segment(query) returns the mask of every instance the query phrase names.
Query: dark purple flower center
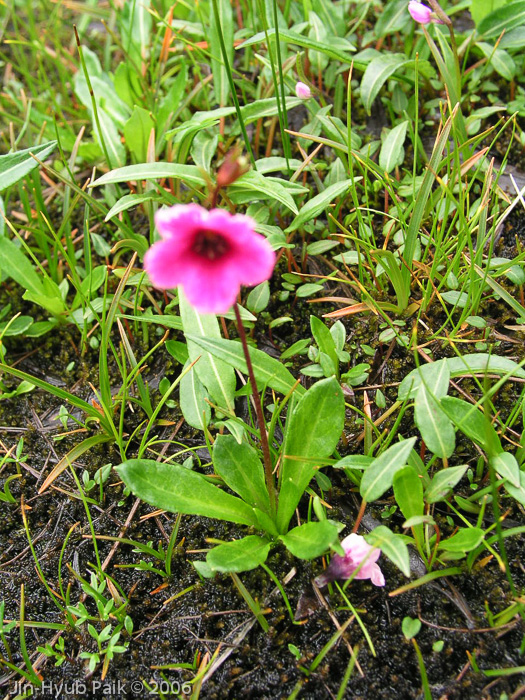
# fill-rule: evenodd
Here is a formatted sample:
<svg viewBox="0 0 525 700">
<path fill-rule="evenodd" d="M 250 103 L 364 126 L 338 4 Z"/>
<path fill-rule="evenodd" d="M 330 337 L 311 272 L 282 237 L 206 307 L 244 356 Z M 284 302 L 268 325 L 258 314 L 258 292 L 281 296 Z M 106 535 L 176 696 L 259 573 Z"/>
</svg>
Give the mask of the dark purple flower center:
<svg viewBox="0 0 525 700">
<path fill-rule="evenodd" d="M 208 229 L 198 230 L 193 242 L 192 250 L 198 255 L 212 261 L 216 260 L 226 254 L 230 248 L 230 244 L 227 239 L 217 232 Z"/>
</svg>

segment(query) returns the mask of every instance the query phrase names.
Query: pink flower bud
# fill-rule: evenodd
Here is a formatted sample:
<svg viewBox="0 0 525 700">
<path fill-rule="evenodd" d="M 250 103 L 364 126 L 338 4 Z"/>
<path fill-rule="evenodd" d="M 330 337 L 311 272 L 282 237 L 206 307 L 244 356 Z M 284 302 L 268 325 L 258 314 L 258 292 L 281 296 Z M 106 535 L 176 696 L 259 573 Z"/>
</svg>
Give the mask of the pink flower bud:
<svg viewBox="0 0 525 700">
<path fill-rule="evenodd" d="M 417 0 L 411 0 L 408 4 L 408 10 L 413 20 L 421 24 L 428 24 L 433 21 L 433 13 L 431 9 L 422 3 Z"/>
<path fill-rule="evenodd" d="M 311 96 L 311 91 L 308 85 L 302 82 L 297 82 L 295 88 L 295 92 L 297 96 L 301 99 L 309 99 Z"/>
</svg>

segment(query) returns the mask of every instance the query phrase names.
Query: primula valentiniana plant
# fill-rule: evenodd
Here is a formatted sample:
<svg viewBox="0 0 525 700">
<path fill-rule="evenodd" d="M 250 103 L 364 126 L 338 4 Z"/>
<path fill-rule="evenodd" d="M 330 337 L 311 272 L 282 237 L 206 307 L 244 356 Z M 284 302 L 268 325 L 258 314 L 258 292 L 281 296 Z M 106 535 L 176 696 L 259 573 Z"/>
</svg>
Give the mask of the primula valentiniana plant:
<svg viewBox="0 0 525 700">
<path fill-rule="evenodd" d="M 334 554 L 326 571 L 315 579 L 315 582 L 320 588 L 335 580 L 345 580 L 353 577 L 357 579 L 370 579 L 375 586 L 385 586 L 385 579 L 377 561 L 381 554 L 380 550 L 369 545 L 365 540 L 363 536 L 353 533 L 342 540 L 341 544 L 345 552 L 344 556 Z"/>
<path fill-rule="evenodd" d="M 233 306 L 242 285 L 255 286 L 271 278 L 275 262 L 275 253 L 266 239 L 254 230 L 255 222 L 251 217 L 239 214 L 232 215 L 228 212 L 220 209 L 207 210 L 197 204 L 176 205 L 156 213 L 155 221 L 162 239 L 154 244 L 145 255 L 144 265 L 153 284 L 160 289 L 170 289 L 180 285 L 192 306 L 201 313 L 225 313 Z"/>
</svg>

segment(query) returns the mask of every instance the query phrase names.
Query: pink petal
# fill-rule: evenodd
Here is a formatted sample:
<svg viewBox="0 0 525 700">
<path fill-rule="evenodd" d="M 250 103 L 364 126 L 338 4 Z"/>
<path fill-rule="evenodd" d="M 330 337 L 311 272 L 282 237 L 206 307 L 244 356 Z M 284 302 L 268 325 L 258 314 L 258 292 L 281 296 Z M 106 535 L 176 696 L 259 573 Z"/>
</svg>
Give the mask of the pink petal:
<svg viewBox="0 0 525 700">
<path fill-rule="evenodd" d="M 193 262 L 188 261 L 180 279 L 180 283 L 189 302 L 198 312 L 214 314 L 226 313 L 233 305 L 240 290 L 240 284 L 235 268 L 226 262 L 220 260 L 212 262 L 204 261 L 193 254 Z"/>
<path fill-rule="evenodd" d="M 158 210 L 155 216 L 155 224 L 160 234 L 163 239 L 184 238 L 191 237 L 201 228 L 206 227 L 206 223 L 208 212 L 203 208 L 196 204 L 190 204 L 186 205 L 175 205 L 171 207 Z"/>
<path fill-rule="evenodd" d="M 373 584 L 380 587 L 385 586 L 385 579 L 383 574 L 380 568 L 377 564 L 374 564 L 372 572 L 370 577 Z"/>
<path fill-rule="evenodd" d="M 144 267 L 148 274 L 152 283 L 158 288 L 163 289 L 171 289 L 176 287 L 180 282 L 182 277 L 185 264 L 185 258 L 188 253 L 188 240 L 172 238 L 156 242 L 146 253 L 144 259 Z"/>
</svg>

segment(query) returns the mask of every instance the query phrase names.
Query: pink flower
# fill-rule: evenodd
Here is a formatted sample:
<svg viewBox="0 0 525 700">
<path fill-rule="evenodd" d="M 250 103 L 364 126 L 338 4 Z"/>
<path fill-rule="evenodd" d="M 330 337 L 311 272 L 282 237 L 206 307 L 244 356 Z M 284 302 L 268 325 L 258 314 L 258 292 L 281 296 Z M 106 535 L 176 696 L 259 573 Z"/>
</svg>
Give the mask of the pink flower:
<svg viewBox="0 0 525 700">
<path fill-rule="evenodd" d="M 270 278 L 275 264 L 275 253 L 266 239 L 254 230 L 255 222 L 251 217 L 239 214 L 232 215 L 228 212 L 220 209 L 207 210 L 196 204 L 187 204 L 159 210 L 154 218 L 161 237 L 147 252 L 144 259 L 144 266 L 153 284 L 160 289 L 170 289 L 180 285 L 189 301 L 200 313 L 225 313 L 234 303 L 242 285 L 256 285 Z"/>
<path fill-rule="evenodd" d="M 428 24 L 433 21 L 433 13 L 431 9 L 417 0 L 411 0 L 408 4 L 408 10 L 413 20 L 421 24 Z"/>
<path fill-rule="evenodd" d="M 296 96 L 302 99 L 309 99 L 311 96 L 311 90 L 309 86 L 302 82 L 297 82 L 295 89 Z"/>
<path fill-rule="evenodd" d="M 337 579 L 345 580 L 351 577 L 359 566 L 362 565 L 354 578 L 359 579 L 370 579 L 375 586 L 385 586 L 385 580 L 381 570 L 376 562 L 381 554 L 380 550 L 369 545 L 362 536 L 352 533 L 340 542 L 346 554 L 342 556 L 337 554 L 333 556 L 327 569 L 314 580 L 317 586 L 322 587 Z"/>
</svg>

